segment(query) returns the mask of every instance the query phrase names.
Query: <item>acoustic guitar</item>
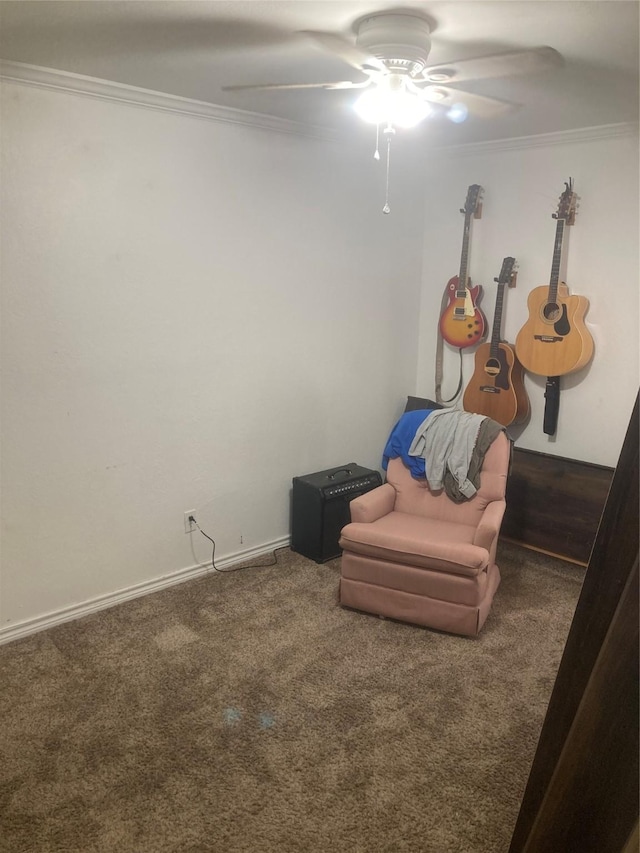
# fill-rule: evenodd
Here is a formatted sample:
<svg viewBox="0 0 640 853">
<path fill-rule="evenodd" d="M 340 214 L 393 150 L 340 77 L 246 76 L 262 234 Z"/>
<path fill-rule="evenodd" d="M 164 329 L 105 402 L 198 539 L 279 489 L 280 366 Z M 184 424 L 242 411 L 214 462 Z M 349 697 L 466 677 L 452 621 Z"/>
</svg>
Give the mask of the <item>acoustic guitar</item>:
<svg viewBox="0 0 640 853">
<path fill-rule="evenodd" d="M 487 416 L 505 426 L 520 423 L 528 417 L 530 409 L 529 401 L 524 384 L 524 372 L 512 345 L 501 340 L 502 317 L 505 285 L 515 286 L 515 258 L 506 256 L 503 261 L 499 277 L 494 279 L 498 285 L 491 341 L 480 345 L 476 351 L 474 372 L 465 390 L 463 398 L 463 408 L 467 411 Z"/>
<path fill-rule="evenodd" d="M 549 285 L 537 287 L 530 292 L 528 299 L 529 318 L 516 337 L 515 347 L 517 356 L 526 370 L 534 374 L 549 377 L 556 377 L 577 371 L 588 363 L 593 354 L 594 346 L 592 337 L 584 323 L 584 317 L 590 304 L 584 296 L 570 295 L 566 284 L 559 281 L 565 227 L 574 225 L 576 199 L 571 178 L 560 198 L 558 209 L 553 216 L 557 221 L 550 281 Z"/>
<path fill-rule="evenodd" d="M 464 216 L 463 240 L 459 275 L 450 278 L 445 293 L 448 297 L 448 304 L 442 312 L 439 322 L 439 330 L 442 338 L 454 347 L 465 348 L 479 343 L 485 336 L 486 320 L 481 310 L 477 307 L 482 291 L 480 285 L 471 288 L 467 270 L 472 219 L 481 217 L 481 199 L 482 187 L 478 185 L 471 185 L 468 189 L 465 205 L 460 211 Z"/>
</svg>

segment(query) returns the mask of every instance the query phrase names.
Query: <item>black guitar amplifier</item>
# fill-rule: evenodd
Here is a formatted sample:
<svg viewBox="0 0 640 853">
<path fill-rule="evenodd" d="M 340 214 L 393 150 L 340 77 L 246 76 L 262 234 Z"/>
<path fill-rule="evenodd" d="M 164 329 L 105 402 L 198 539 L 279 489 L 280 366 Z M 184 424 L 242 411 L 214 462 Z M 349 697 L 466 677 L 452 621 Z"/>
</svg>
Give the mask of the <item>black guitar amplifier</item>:
<svg viewBox="0 0 640 853">
<path fill-rule="evenodd" d="M 341 529 L 350 522 L 349 501 L 382 484 L 380 472 L 361 467 L 353 462 L 343 466 L 293 478 L 292 503 L 292 526 L 291 549 L 319 563 L 325 562 L 339 556 L 341 552 L 338 543 Z"/>
</svg>

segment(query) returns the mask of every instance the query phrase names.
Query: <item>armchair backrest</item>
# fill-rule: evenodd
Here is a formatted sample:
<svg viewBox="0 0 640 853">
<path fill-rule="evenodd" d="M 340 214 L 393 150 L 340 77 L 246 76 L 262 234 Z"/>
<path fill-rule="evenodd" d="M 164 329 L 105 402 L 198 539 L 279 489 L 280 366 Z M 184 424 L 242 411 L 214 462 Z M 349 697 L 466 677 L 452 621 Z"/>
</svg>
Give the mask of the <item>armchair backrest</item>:
<svg viewBox="0 0 640 853">
<path fill-rule="evenodd" d="M 400 457 L 389 460 L 387 471 L 387 482 L 393 486 L 396 492 L 394 510 L 400 512 L 447 521 L 452 521 L 477 527 L 486 507 L 490 502 L 504 500 L 510 457 L 510 443 L 505 433 L 501 431 L 488 449 L 484 458 L 480 476 L 480 487 L 472 498 L 461 503 L 456 503 L 450 499 L 444 490 L 431 492 L 426 480 L 414 478 Z"/>
</svg>

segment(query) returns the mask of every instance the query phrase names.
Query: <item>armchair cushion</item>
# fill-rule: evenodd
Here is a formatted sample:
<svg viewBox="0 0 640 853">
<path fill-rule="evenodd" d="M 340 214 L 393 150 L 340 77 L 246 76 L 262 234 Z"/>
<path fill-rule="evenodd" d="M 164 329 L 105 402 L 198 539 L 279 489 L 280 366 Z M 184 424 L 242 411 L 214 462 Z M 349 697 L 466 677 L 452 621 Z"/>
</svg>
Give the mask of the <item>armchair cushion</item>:
<svg viewBox="0 0 640 853">
<path fill-rule="evenodd" d="M 486 568 L 490 556 L 487 549 L 474 544 L 475 527 L 457 523 L 431 519 L 400 512 L 393 511 L 371 524 L 352 523 L 343 528 L 339 546 L 350 552 L 408 565 L 428 568 L 466 576 L 474 576 Z"/>
</svg>

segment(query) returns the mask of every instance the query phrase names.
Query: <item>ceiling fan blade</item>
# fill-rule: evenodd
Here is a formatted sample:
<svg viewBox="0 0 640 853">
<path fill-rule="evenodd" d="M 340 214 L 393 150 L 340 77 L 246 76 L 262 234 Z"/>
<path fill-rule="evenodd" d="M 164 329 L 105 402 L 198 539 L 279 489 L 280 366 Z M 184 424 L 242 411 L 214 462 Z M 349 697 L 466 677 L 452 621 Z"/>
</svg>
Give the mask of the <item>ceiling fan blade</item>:
<svg viewBox="0 0 640 853">
<path fill-rule="evenodd" d="M 429 82 L 459 82 L 474 79 L 483 79 L 532 73 L 561 67 L 564 61 L 561 55 L 551 47 L 544 46 L 530 49 L 479 57 L 431 66 L 424 69 L 422 73 L 423 79 Z"/>
<path fill-rule="evenodd" d="M 324 48 L 336 55 L 353 67 L 365 73 L 376 71 L 387 73 L 387 68 L 381 60 L 357 47 L 353 44 L 332 33 L 319 31 L 300 31 L 300 33 L 312 39 Z"/>
<path fill-rule="evenodd" d="M 455 104 L 464 104 L 470 112 L 480 117 L 487 118 L 498 116 L 516 108 L 520 105 L 509 102 L 452 88 L 439 86 L 432 86 L 420 90 L 421 96 L 426 100 L 447 107 L 451 107 Z"/>
<path fill-rule="evenodd" d="M 317 83 L 283 84 L 269 83 L 271 84 L 249 84 L 222 86 L 222 91 L 263 90 L 287 90 L 316 88 L 329 89 L 344 89 L 361 88 L 370 85 L 371 80 L 367 80 L 363 83 L 355 83 L 351 81 L 344 81 Z"/>
</svg>

